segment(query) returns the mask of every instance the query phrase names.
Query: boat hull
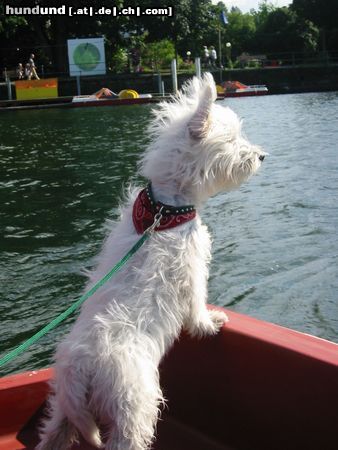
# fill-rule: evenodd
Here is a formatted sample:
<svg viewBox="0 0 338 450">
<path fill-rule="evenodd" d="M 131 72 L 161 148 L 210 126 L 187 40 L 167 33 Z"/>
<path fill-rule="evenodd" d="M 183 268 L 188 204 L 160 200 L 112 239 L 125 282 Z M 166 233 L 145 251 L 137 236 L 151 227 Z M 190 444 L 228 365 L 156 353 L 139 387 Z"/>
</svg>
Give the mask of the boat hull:
<svg viewBox="0 0 338 450">
<path fill-rule="evenodd" d="M 231 449 L 254 450 L 320 450 L 336 450 L 337 446 L 338 360 L 338 345 L 327 341 L 228 311 L 230 321 L 217 336 L 200 339 L 193 339 L 184 334 L 165 358 L 160 369 L 162 387 L 168 402 L 168 407 L 159 426 L 155 450 L 227 450 Z M 48 390 L 48 383 L 53 373 L 51 368 L 39 371 L 15 375 L 0 379 L 0 450 L 32 450 L 37 442 L 37 425 Z M 90 450 L 89 446 L 82 441 L 75 449 Z"/>
<path fill-rule="evenodd" d="M 6 111 L 21 110 L 44 109 L 49 109 L 60 108 L 67 109 L 72 108 L 91 107 L 114 106 L 135 105 L 140 104 L 157 103 L 168 98 L 169 97 L 145 97 L 121 99 L 117 98 L 111 99 L 101 99 L 97 100 L 93 99 L 89 99 L 86 101 L 76 102 L 72 102 L 72 97 L 62 97 L 64 98 L 52 99 L 43 99 L 32 101 L 0 101 L 0 113 Z"/>
<path fill-rule="evenodd" d="M 257 96 L 268 95 L 268 91 L 245 91 L 241 92 L 225 92 L 224 94 L 220 94 L 218 95 L 226 98 L 229 97 L 240 97 Z"/>
<path fill-rule="evenodd" d="M 264 85 L 246 85 L 238 81 L 225 81 L 219 88 L 218 94 L 224 97 L 238 97 L 255 96 L 268 95 L 268 88 Z"/>
<path fill-rule="evenodd" d="M 87 101 L 75 102 L 71 102 L 71 108 L 94 106 L 92 107 L 109 106 L 115 106 L 130 105 L 143 104 L 154 103 L 160 101 L 155 97 L 139 97 L 137 98 L 128 98 L 122 99 L 118 98 L 108 99 L 100 99 L 96 100 L 88 99 Z"/>
</svg>

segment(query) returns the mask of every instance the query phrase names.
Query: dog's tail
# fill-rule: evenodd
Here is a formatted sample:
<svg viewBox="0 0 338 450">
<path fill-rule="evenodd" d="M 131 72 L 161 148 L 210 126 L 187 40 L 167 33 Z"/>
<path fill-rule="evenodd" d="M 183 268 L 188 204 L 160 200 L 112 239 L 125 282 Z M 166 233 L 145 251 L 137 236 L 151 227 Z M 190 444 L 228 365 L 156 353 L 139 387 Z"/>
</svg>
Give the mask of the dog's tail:
<svg viewBox="0 0 338 450">
<path fill-rule="evenodd" d="M 102 448 L 103 446 L 100 435 L 100 431 L 88 407 L 87 398 L 87 394 L 89 382 L 84 372 L 72 369 L 62 373 L 62 377 L 58 378 L 57 389 L 58 399 L 62 405 L 62 409 L 65 415 L 81 434 L 87 442 L 96 448 Z"/>
</svg>

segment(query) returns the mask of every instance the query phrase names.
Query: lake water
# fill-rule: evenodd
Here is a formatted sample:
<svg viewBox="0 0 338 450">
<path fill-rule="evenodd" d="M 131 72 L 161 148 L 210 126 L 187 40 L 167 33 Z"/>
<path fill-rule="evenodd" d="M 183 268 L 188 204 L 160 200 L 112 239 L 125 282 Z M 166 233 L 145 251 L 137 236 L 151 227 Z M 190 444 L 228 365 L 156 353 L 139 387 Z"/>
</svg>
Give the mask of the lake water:
<svg viewBox="0 0 338 450">
<path fill-rule="evenodd" d="M 209 288 L 209 302 L 246 314 L 338 342 L 338 200 L 338 93 L 307 94 L 231 99 L 226 101 L 243 119 L 243 127 L 248 138 L 269 152 L 260 172 L 238 191 L 219 195 L 209 201 L 201 213 L 213 236 L 213 258 Z M 105 236 L 105 220 L 116 218 L 118 201 L 123 183 L 131 179 L 141 181 L 135 176 L 136 160 L 148 141 L 144 129 L 149 121 L 151 106 L 67 110 L 23 111 L 3 113 L 0 117 L 0 351 L 1 355 L 26 339 L 61 312 L 82 293 L 85 282 L 81 269 L 90 268 Z M 1 374 L 47 366 L 56 342 L 72 323 L 73 318 L 40 341 L 16 361 L 9 364 Z"/>
</svg>

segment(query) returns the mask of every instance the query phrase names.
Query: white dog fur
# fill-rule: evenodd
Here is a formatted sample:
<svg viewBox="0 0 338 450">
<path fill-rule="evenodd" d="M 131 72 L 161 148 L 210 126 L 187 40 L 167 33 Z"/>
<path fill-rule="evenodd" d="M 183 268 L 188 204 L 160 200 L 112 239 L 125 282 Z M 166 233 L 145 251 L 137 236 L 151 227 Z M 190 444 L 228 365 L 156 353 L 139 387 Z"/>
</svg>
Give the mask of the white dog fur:
<svg viewBox="0 0 338 450">
<path fill-rule="evenodd" d="M 110 450 L 148 450 L 153 440 L 161 405 L 164 401 L 159 382 L 158 366 L 162 358 L 178 336 L 183 328 L 192 336 L 214 335 L 228 319 L 221 311 L 208 311 L 206 307 L 207 295 L 208 264 L 210 260 L 210 237 L 198 214 L 195 219 L 177 227 L 163 231 L 155 231 L 141 248 L 115 277 L 84 303 L 75 325 L 58 347 L 55 359 L 55 377 L 49 402 L 48 416 L 42 425 L 38 450 L 66 450 L 78 437 L 78 431 L 93 446 Z M 250 144 L 241 134 L 241 123 L 234 112 L 215 103 L 216 91 L 212 76 L 206 73 L 202 79 L 195 78 L 184 86 L 180 94 L 172 101 L 160 105 L 150 126 L 151 142 L 140 162 L 140 173 L 151 181 L 155 199 L 175 207 L 193 203 L 198 210 L 208 198 L 221 191 L 236 188 L 259 168 L 265 154 L 261 149 Z M 129 189 L 128 198 L 121 210 L 121 217 L 106 241 L 96 269 L 90 276 L 90 286 L 108 272 L 128 251 L 140 237 L 135 230 L 132 219 L 132 206 L 140 188 Z M 105 437 L 100 434 L 98 424 L 109 430 Z"/>
</svg>

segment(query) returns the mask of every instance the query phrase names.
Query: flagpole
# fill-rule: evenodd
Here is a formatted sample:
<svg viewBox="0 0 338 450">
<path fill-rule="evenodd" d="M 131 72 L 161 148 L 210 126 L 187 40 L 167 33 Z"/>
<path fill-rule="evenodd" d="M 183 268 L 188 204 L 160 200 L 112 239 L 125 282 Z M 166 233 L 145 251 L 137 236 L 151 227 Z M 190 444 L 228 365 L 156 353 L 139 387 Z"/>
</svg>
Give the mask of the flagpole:
<svg viewBox="0 0 338 450">
<path fill-rule="evenodd" d="M 220 23 L 218 32 L 219 44 L 219 60 L 220 78 L 220 82 L 222 82 L 222 71 L 223 67 L 222 64 L 222 40 L 221 29 L 222 25 L 226 26 L 228 24 L 228 20 L 225 14 L 225 13 L 224 9 L 220 14 L 220 19 L 221 25 Z"/>
<path fill-rule="evenodd" d="M 222 58 L 221 41 L 221 28 L 219 25 L 219 31 L 218 35 L 219 41 L 219 61 L 220 77 L 220 82 L 222 82 Z"/>
</svg>

